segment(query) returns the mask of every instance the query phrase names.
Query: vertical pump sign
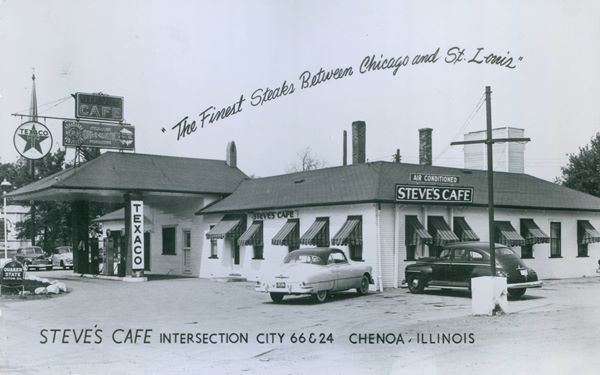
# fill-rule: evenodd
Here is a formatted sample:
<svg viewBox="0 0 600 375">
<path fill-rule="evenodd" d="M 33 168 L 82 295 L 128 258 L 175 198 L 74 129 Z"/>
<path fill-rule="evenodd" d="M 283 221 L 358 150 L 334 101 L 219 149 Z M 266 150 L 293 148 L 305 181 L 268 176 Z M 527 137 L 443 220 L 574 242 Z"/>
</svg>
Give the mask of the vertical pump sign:
<svg viewBox="0 0 600 375">
<path fill-rule="evenodd" d="M 144 270 L 144 226 L 143 205 L 143 201 L 135 201 L 131 200 L 131 228 L 132 268 L 134 270 Z"/>
</svg>

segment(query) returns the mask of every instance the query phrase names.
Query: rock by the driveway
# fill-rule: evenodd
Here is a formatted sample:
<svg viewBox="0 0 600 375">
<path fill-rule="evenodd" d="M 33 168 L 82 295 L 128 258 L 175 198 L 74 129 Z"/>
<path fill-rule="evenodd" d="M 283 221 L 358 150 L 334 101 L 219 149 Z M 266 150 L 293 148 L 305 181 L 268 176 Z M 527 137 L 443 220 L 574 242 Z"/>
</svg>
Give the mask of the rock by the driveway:
<svg viewBox="0 0 600 375">
<path fill-rule="evenodd" d="M 57 284 L 53 284 L 46 287 L 47 292 L 51 294 L 58 294 L 60 293 L 60 289 L 58 285 Z"/>
<path fill-rule="evenodd" d="M 39 287 L 35 289 L 34 292 L 37 295 L 43 295 L 48 293 L 48 292 L 47 288 L 43 287 Z"/>
</svg>

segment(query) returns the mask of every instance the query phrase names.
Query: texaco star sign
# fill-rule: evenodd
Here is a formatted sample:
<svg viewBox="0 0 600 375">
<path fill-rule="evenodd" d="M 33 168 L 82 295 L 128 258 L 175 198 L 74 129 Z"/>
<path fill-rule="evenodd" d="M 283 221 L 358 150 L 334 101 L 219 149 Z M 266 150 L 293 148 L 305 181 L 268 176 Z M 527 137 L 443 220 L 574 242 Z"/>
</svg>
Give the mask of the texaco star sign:
<svg viewBox="0 0 600 375">
<path fill-rule="evenodd" d="M 45 125 L 36 121 L 29 121 L 22 124 L 16 129 L 13 140 L 15 147 L 19 154 L 28 159 L 41 159 L 50 152 L 52 145 L 52 135 Z"/>
</svg>

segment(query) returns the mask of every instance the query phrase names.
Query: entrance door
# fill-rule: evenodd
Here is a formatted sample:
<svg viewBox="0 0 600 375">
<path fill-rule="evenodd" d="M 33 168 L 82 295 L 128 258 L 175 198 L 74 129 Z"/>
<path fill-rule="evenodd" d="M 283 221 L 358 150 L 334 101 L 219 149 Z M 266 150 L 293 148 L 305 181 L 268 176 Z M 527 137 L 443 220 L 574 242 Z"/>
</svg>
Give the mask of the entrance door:
<svg viewBox="0 0 600 375">
<path fill-rule="evenodd" d="M 191 274 L 192 270 L 191 261 L 191 230 L 184 230 L 183 233 L 183 274 Z"/>
<path fill-rule="evenodd" d="M 151 258 L 150 253 L 150 232 L 145 232 L 144 235 L 144 271 L 149 271 L 151 270 L 150 263 Z"/>
<path fill-rule="evenodd" d="M 240 247 L 236 240 L 234 239 L 235 240 L 231 240 L 231 245 L 232 265 L 232 271 L 238 271 L 240 268 Z"/>
</svg>

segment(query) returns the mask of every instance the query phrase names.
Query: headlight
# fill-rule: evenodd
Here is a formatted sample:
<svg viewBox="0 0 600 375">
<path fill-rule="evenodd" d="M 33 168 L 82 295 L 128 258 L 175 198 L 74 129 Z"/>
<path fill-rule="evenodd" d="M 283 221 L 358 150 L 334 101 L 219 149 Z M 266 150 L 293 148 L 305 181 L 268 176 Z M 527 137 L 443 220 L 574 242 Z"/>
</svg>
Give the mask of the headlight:
<svg viewBox="0 0 600 375">
<path fill-rule="evenodd" d="M 503 277 L 508 277 L 508 274 L 503 270 L 497 270 L 496 272 L 496 276 Z"/>
</svg>

